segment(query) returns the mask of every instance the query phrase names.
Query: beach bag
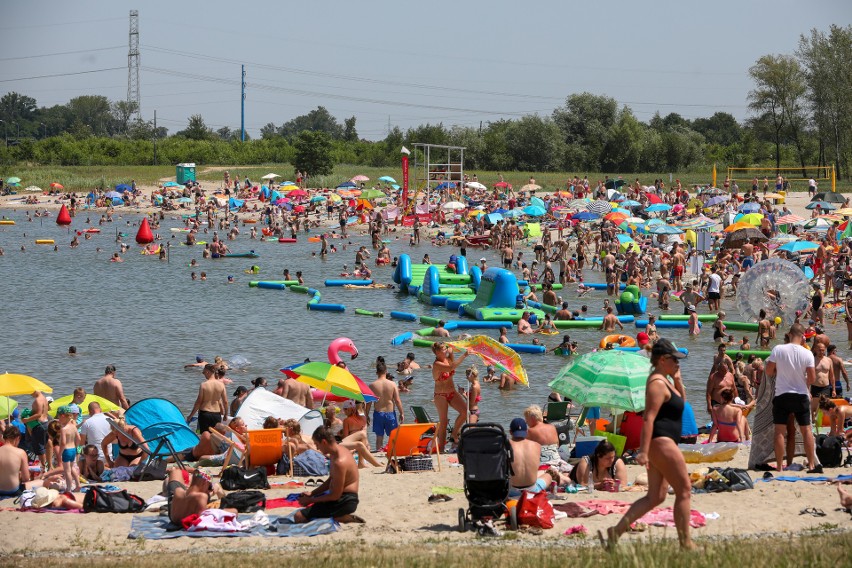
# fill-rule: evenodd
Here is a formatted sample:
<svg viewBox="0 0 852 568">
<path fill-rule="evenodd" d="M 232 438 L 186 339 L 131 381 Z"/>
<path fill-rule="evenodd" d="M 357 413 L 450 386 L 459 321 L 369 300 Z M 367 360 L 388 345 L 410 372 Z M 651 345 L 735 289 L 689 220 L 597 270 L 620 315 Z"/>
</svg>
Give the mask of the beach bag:
<svg viewBox="0 0 852 568">
<path fill-rule="evenodd" d="M 131 479 L 137 481 L 165 480 L 166 476 L 167 462 L 163 459 L 159 458 L 155 458 L 146 463 L 140 463 L 133 472 Z"/>
<path fill-rule="evenodd" d="M 746 470 L 737 468 L 725 468 L 718 470 L 720 474 L 725 477 L 729 484 L 729 489 L 732 491 L 740 491 L 754 488 L 753 481 Z"/>
<path fill-rule="evenodd" d="M 821 434 L 815 437 L 816 453 L 818 460 L 824 467 L 833 468 L 840 467 L 842 463 L 842 454 L 843 438 L 836 436 Z"/>
<path fill-rule="evenodd" d="M 92 486 L 86 493 L 84 499 L 83 506 L 84 512 L 109 513 L 134 513 L 139 512 L 145 509 L 146 505 L 143 499 L 124 490 L 110 492 L 106 491 L 100 486 Z"/>
<path fill-rule="evenodd" d="M 549 529 L 553 527 L 554 519 L 555 515 L 552 507 L 549 502 L 545 492 L 534 493 L 529 491 L 523 491 L 521 496 L 517 504 L 517 519 L 519 524 L 545 529 Z"/>
<path fill-rule="evenodd" d="M 431 455 L 421 454 L 417 454 L 415 455 L 411 455 L 404 457 L 401 461 L 400 466 L 402 470 L 411 472 L 418 471 L 433 471 L 433 464 Z"/>
<path fill-rule="evenodd" d="M 222 472 L 220 478 L 220 483 L 223 489 L 228 490 L 261 489 L 270 489 L 268 481 L 265 467 L 259 467 L 248 470 L 244 468 L 236 466 L 228 466 Z"/>
<path fill-rule="evenodd" d="M 224 496 L 221 501 L 220 509 L 234 509 L 240 513 L 252 513 L 266 508 L 266 497 L 263 492 L 255 490 L 249 491 L 235 491 Z"/>
<path fill-rule="evenodd" d="M 324 476 L 329 475 L 329 463 L 325 456 L 316 450 L 307 450 L 293 458 L 293 475 L 297 477 Z"/>
<path fill-rule="evenodd" d="M 285 454 L 278 463 L 276 467 L 276 475 L 290 475 L 290 461 L 289 456 Z"/>
</svg>

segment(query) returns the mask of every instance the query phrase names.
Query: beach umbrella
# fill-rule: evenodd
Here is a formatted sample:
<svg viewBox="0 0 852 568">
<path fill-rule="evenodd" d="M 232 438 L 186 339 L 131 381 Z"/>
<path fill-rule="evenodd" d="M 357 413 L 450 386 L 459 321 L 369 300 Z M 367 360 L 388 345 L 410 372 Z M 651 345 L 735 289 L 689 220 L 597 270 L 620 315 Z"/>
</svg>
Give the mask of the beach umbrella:
<svg viewBox="0 0 852 568">
<path fill-rule="evenodd" d="M 597 200 L 589 203 L 586 206 L 587 211 L 597 214 L 601 216 L 607 214 L 612 210 L 612 206 L 609 202 Z"/>
<path fill-rule="evenodd" d="M 11 184 L 16 184 L 21 182 L 21 178 L 15 176 L 11 176 L 6 179 L 6 183 Z"/>
<path fill-rule="evenodd" d="M 112 412 L 119 410 L 119 406 L 107 399 L 93 394 L 87 394 L 83 401 L 77 404 L 81 411 L 81 415 L 89 415 L 88 409 L 89 403 L 96 402 L 100 405 L 102 411 L 106 413 Z M 48 413 L 50 416 L 55 418 L 58 410 L 61 406 L 71 404 L 75 395 L 71 394 L 54 400 Z"/>
<path fill-rule="evenodd" d="M 744 215 L 738 219 L 734 218 L 736 222 L 745 223 L 755 226 L 760 226 L 762 221 L 764 217 L 762 214 L 754 213 L 750 213 Z"/>
<path fill-rule="evenodd" d="M 625 200 L 621 202 L 621 206 L 627 208 L 637 207 L 641 205 L 642 204 L 634 200 Z"/>
<path fill-rule="evenodd" d="M 810 241 L 796 241 L 784 244 L 777 249 L 780 250 L 796 253 L 811 251 L 816 250 L 819 246 L 818 244 Z"/>
<path fill-rule="evenodd" d="M 327 362 L 317 362 L 306 363 L 281 370 L 286 375 L 321 391 L 343 397 L 365 402 L 374 402 L 378 399 L 369 387 L 362 382 L 359 386 L 359 381 L 350 371 Z"/>
<path fill-rule="evenodd" d="M 356 182 L 362 182 L 369 181 L 370 178 L 364 175 L 356 175 L 355 177 L 351 178 L 351 181 Z"/>
<path fill-rule="evenodd" d="M 374 199 L 385 198 L 387 197 L 385 193 L 379 190 L 373 189 L 366 189 L 361 191 L 360 197 L 363 199 Z"/>
<path fill-rule="evenodd" d="M 164 188 L 177 187 L 182 187 L 181 185 L 175 182 L 171 181 L 168 181 L 162 184 Z"/>
<path fill-rule="evenodd" d="M 722 244 L 722 248 L 739 248 L 744 244 L 752 240 L 757 240 L 764 242 L 769 239 L 759 230 L 753 227 L 747 227 L 749 228 L 740 229 L 729 233 L 726 237 Z"/>
<path fill-rule="evenodd" d="M 644 194 L 647 200 L 652 204 L 658 204 L 662 203 L 662 199 L 658 196 L 656 194 L 649 192 L 644 193 Z"/>
<path fill-rule="evenodd" d="M 351 181 L 347 181 L 337 186 L 336 189 L 349 189 L 357 187 L 355 183 Z"/>
<path fill-rule="evenodd" d="M 105 197 L 111 199 L 117 198 L 121 199 L 121 194 L 115 191 L 110 191 L 105 194 Z"/>
<path fill-rule="evenodd" d="M 768 193 L 763 195 L 764 199 L 781 199 L 785 198 L 785 196 L 777 193 L 772 192 L 774 193 Z"/>
<path fill-rule="evenodd" d="M 193 201 L 194 200 L 188 197 L 182 197 L 176 200 L 179 203 L 192 203 Z"/>
<path fill-rule="evenodd" d="M 812 198 L 812 202 L 815 201 L 822 201 L 837 204 L 842 204 L 846 202 L 846 198 L 843 194 L 831 191 L 826 192 L 819 192 Z"/>
<path fill-rule="evenodd" d="M 315 196 L 310 199 L 310 203 L 314 203 L 323 202 L 327 200 L 328 199 L 324 196 Z"/>
<path fill-rule="evenodd" d="M 305 190 L 299 189 L 294 189 L 296 190 L 292 190 L 288 193 L 288 197 L 293 198 L 300 197 L 304 197 L 308 196 L 308 194 Z"/>
<path fill-rule="evenodd" d="M 503 220 L 503 215 L 499 213 L 491 213 L 486 215 L 486 219 L 489 223 L 494 224 L 498 222 Z"/>
<path fill-rule="evenodd" d="M 25 191 L 36 192 L 41 192 L 42 190 L 40 187 L 36 186 L 29 186 L 25 188 Z"/>
<path fill-rule="evenodd" d="M 380 181 L 391 184 L 397 184 L 396 180 L 392 177 L 388 176 L 383 176 L 377 179 Z"/>
<path fill-rule="evenodd" d="M 738 211 L 744 213 L 755 213 L 761 209 L 760 203 L 750 202 L 746 202 L 738 207 Z"/>
<path fill-rule="evenodd" d="M 804 218 L 798 216 L 793 214 L 788 214 L 777 218 L 776 223 L 781 225 L 798 223 L 804 220 Z"/>
<path fill-rule="evenodd" d="M 806 220 L 798 223 L 808 230 L 824 231 L 830 228 L 832 224 L 830 220 L 823 218 L 813 218 L 815 219 Z"/>
<path fill-rule="evenodd" d="M 627 219 L 628 215 L 622 212 L 611 212 L 603 216 L 604 220 L 610 221 L 617 225 L 621 224 L 621 223 Z"/>
<path fill-rule="evenodd" d="M 835 214 L 846 217 L 847 216 L 852 216 L 852 208 L 843 208 L 835 211 Z"/>
<path fill-rule="evenodd" d="M 530 200 L 529 205 L 541 207 L 543 209 L 547 210 L 548 208 L 544 201 L 540 198 L 536 197 L 532 197 Z"/>
<path fill-rule="evenodd" d="M 513 218 L 515 218 L 523 216 L 524 214 L 523 210 L 517 209 L 513 209 L 503 213 L 504 217 Z"/>
<path fill-rule="evenodd" d="M 600 218 L 599 214 L 588 211 L 581 211 L 571 216 L 571 218 L 580 221 L 590 221 L 595 220 Z"/>
<path fill-rule="evenodd" d="M 374 207 L 372 203 L 368 200 L 364 199 L 358 199 L 356 203 L 356 209 L 360 210 L 365 209 L 372 210 Z"/>
<path fill-rule="evenodd" d="M 523 209 L 524 214 L 533 217 L 538 217 L 546 215 L 546 210 L 541 207 L 533 205 L 529 205 Z"/>
<path fill-rule="evenodd" d="M 468 187 L 479 190 L 484 190 L 488 188 L 484 185 L 478 182 L 469 182 L 465 184 Z"/>
<path fill-rule="evenodd" d="M 9 398 L 5 396 L 0 396 L 0 420 L 3 420 L 7 419 L 18 405 L 18 402 L 13 399 Z"/>
<path fill-rule="evenodd" d="M 11 373 L 0 374 L 0 395 L 7 396 L 15 396 L 32 394 L 35 390 L 48 393 L 52 393 L 53 389 L 36 378 L 27 375 Z"/>
<path fill-rule="evenodd" d="M 60 190 L 64 189 L 64 186 L 61 184 L 57 182 L 52 182 L 49 186 L 53 189 L 60 189 Z"/>
<path fill-rule="evenodd" d="M 527 184 L 523 186 L 522 185 L 521 191 L 536 191 L 542 189 L 540 185 L 534 184 Z"/>
<path fill-rule="evenodd" d="M 328 199 L 333 203 L 338 203 L 342 201 L 342 197 L 336 193 L 332 193 L 328 195 Z"/>
<path fill-rule="evenodd" d="M 391 186 L 394 190 L 400 190 L 400 186 L 398 184 L 394 183 L 392 183 Z"/>
<path fill-rule="evenodd" d="M 279 187 L 278 191 L 283 192 L 289 192 L 301 189 L 297 185 L 293 184 L 287 184 Z"/>
<path fill-rule="evenodd" d="M 499 371 L 507 374 L 516 382 L 529 386 L 528 376 L 523 366 L 521 358 L 517 352 L 489 336 L 483 335 L 478 335 L 467 339 L 458 340 L 449 343 L 456 348 L 465 349 L 470 354 L 476 355 L 487 365 L 494 365 Z"/>
<path fill-rule="evenodd" d="M 723 232 L 729 233 L 737 231 L 742 229 L 753 228 L 751 224 L 743 222 L 734 222 L 734 223 L 724 228 Z"/>
<path fill-rule="evenodd" d="M 646 212 L 653 212 L 668 211 L 672 209 L 672 206 L 662 203 L 656 203 L 646 207 Z"/>
<path fill-rule="evenodd" d="M 838 208 L 834 204 L 824 201 L 813 201 L 804 206 L 808 210 L 812 210 L 818 207 L 823 210 L 834 210 Z"/>
<path fill-rule="evenodd" d="M 625 234 L 618 234 L 617 236 L 619 243 L 619 248 L 622 253 L 630 249 L 634 250 L 636 252 L 640 252 L 640 248 L 638 244 L 629 236 Z"/>
<path fill-rule="evenodd" d="M 621 207 L 614 207 L 611 211 L 611 212 L 616 213 L 621 213 L 625 215 L 630 215 L 631 213 L 629 210 Z"/>
<path fill-rule="evenodd" d="M 657 235 L 666 235 L 683 234 L 684 231 L 679 228 L 670 225 L 664 224 L 655 224 L 645 228 L 648 232 Z"/>
<path fill-rule="evenodd" d="M 716 196 L 709 199 L 704 205 L 706 207 L 712 207 L 726 202 L 730 199 L 726 196 Z"/>
<path fill-rule="evenodd" d="M 548 385 L 552 390 L 569 398 L 575 403 L 586 407 L 599 406 L 628 411 L 638 412 L 644 410 L 646 383 L 651 368 L 649 359 L 633 353 L 616 350 L 603 350 L 580 356 L 565 366 Z"/>
<path fill-rule="evenodd" d="M 442 205 L 442 209 L 447 210 L 461 210 L 466 208 L 467 206 L 463 203 L 456 201 L 450 201 Z"/>
<path fill-rule="evenodd" d="M 568 203 L 567 207 L 571 209 L 586 209 L 586 206 L 590 203 L 590 199 L 574 199 Z"/>
<path fill-rule="evenodd" d="M 457 185 L 453 182 L 444 182 L 433 188 L 437 191 L 443 191 L 447 189 L 455 189 Z"/>
<path fill-rule="evenodd" d="M 273 173 L 269 173 L 261 177 L 262 180 L 272 180 L 281 177 L 280 175 Z"/>
</svg>

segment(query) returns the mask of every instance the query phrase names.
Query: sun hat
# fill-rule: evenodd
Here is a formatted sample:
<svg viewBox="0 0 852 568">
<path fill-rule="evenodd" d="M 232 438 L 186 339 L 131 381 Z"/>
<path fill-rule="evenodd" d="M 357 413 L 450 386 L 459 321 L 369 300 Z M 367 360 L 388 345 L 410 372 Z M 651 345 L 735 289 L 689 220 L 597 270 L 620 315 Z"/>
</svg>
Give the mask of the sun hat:
<svg viewBox="0 0 852 568">
<path fill-rule="evenodd" d="M 528 428 L 526 422 L 523 418 L 514 418 L 510 424 L 510 431 L 512 436 L 516 438 L 526 438 Z"/>
<path fill-rule="evenodd" d="M 32 507 L 41 508 L 48 506 L 59 496 L 59 492 L 54 489 L 49 489 L 43 486 L 36 488 L 34 496 L 30 503 Z"/>
<path fill-rule="evenodd" d="M 669 355 L 677 359 L 681 359 L 686 357 L 686 355 L 678 350 L 675 344 L 670 341 L 670 340 L 662 338 L 656 342 L 652 349 L 652 355 L 658 356 Z"/>
</svg>

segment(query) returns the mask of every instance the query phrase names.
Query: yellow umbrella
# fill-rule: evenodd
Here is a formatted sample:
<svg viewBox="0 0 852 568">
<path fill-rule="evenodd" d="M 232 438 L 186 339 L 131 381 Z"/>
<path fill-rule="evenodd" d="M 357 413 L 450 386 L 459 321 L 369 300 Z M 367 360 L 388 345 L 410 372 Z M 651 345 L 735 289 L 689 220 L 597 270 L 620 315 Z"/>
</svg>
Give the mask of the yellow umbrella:
<svg viewBox="0 0 852 568">
<path fill-rule="evenodd" d="M 752 214 L 747 214 L 742 216 L 737 222 L 747 223 L 753 226 L 759 226 L 764 218 L 762 214 L 754 213 L 750 213 Z"/>
<path fill-rule="evenodd" d="M 103 412 L 112 412 L 118 410 L 119 406 L 105 398 L 91 394 L 87 394 L 83 401 L 77 404 L 81 411 L 81 415 L 89 415 L 88 408 L 90 403 L 95 402 L 99 403 Z M 59 407 L 73 403 L 73 394 L 54 400 L 48 413 L 50 416 L 55 417 Z"/>
<path fill-rule="evenodd" d="M 299 187 L 295 185 L 288 185 L 284 186 L 281 186 L 278 190 L 278 191 L 283 192 L 288 192 L 294 190 L 299 189 Z"/>
<path fill-rule="evenodd" d="M 468 213 L 468 217 L 476 217 L 480 215 L 481 214 L 485 214 L 484 210 L 476 209 L 474 210 L 473 210 Z"/>
<path fill-rule="evenodd" d="M 39 380 L 33 377 L 21 374 L 9 373 L 0 374 L 0 395 L 8 396 L 25 395 L 31 394 L 36 390 L 47 393 L 53 393 L 52 388 Z"/>
<path fill-rule="evenodd" d="M 328 196 L 329 201 L 333 202 L 334 203 L 338 203 L 342 201 L 342 199 L 340 195 L 334 193 L 330 193 Z"/>
<path fill-rule="evenodd" d="M 852 216 L 852 208 L 843 208 L 834 212 L 834 214 L 842 216 Z"/>
</svg>

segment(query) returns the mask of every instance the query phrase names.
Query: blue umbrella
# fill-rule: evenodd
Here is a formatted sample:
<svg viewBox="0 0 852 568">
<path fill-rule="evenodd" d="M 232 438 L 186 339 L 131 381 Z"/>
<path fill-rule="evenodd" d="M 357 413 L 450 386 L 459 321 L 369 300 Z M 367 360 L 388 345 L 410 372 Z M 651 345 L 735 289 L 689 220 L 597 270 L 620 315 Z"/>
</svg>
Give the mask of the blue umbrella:
<svg viewBox="0 0 852 568">
<path fill-rule="evenodd" d="M 354 182 L 348 181 L 337 186 L 336 189 L 347 189 L 356 188 L 357 186 Z"/>
<path fill-rule="evenodd" d="M 326 201 L 328 199 L 324 196 L 315 196 L 310 199 L 310 203 L 314 203 Z"/>
<path fill-rule="evenodd" d="M 541 207 L 533 205 L 529 205 L 523 209 L 524 213 L 529 216 L 538 217 L 542 216 L 546 214 L 546 210 Z"/>
<path fill-rule="evenodd" d="M 658 234 L 670 235 L 679 234 L 683 234 L 684 231 L 676 227 L 671 226 L 666 224 L 655 224 L 645 228 L 648 233 L 660 235 Z"/>
<path fill-rule="evenodd" d="M 503 216 L 499 213 L 491 213 L 486 215 L 486 219 L 489 223 L 494 224 L 498 222 L 503 220 Z"/>
<path fill-rule="evenodd" d="M 545 204 L 543 200 L 537 197 L 532 197 L 530 200 L 530 205 L 539 207 L 545 210 L 546 211 L 547 210 L 547 206 Z"/>
<path fill-rule="evenodd" d="M 515 218 L 522 216 L 525 213 L 521 210 L 517 209 L 513 209 L 504 213 L 503 212 L 504 217 Z"/>
<path fill-rule="evenodd" d="M 297 185 L 295 182 L 291 181 L 284 181 L 279 184 L 280 186 Z"/>
<path fill-rule="evenodd" d="M 391 187 L 395 190 L 399 190 L 400 188 L 400 186 L 399 185 L 395 183 L 391 183 Z"/>
<path fill-rule="evenodd" d="M 573 215 L 571 218 L 581 221 L 587 221 L 594 220 L 600 218 L 600 215 L 592 212 L 587 211 L 583 211 Z"/>
<path fill-rule="evenodd" d="M 752 202 L 748 202 L 743 204 L 738 207 L 738 211 L 745 213 L 753 213 L 758 212 L 761 208 L 760 204 Z"/>
<path fill-rule="evenodd" d="M 396 184 L 396 180 L 393 178 L 389 176 L 383 176 L 379 178 L 378 179 L 378 180 L 384 182 L 392 184 Z"/>
<path fill-rule="evenodd" d="M 506 209 L 501 207 L 494 210 L 494 213 L 498 213 L 503 214 L 509 211 Z"/>
<path fill-rule="evenodd" d="M 659 203 L 648 206 L 646 209 L 647 212 L 651 212 L 668 211 L 672 209 L 671 205 L 660 203 Z"/>
<path fill-rule="evenodd" d="M 790 242 L 780 246 L 778 250 L 780 250 L 797 253 L 799 252 L 816 250 L 819 246 L 818 244 L 810 241 L 796 241 L 794 242 Z"/>
<path fill-rule="evenodd" d="M 115 190 L 119 192 L 130 191 L 132 190 L 131 186 L 127 184 L 120 184 L 115 186 Z"/>
<path fill-rule="evenodd" d="M 173 187 L 181 187 L 179 183 L 178 185 L 176 182 L 169 181 L 162 184 L 164 188 Z"/>
<path fill-rule="evenodd" d="M 121 198 L 121 194 L 116 191 L 110 191 L 105 194 L 105 197 L 110 199 Z"/>
<path fill-rule="evenodd" d="M 823 210 L 834 210 L 838 208 L 835 205 L 831 203 L 823 201 L 818 201 L 814 202 L 811 202 L 807 204 L 805 208 L 809 210 L 817 209 L 815 207 L 819 207 Z"/>
<path fill-rule="evenodd" d="M 627 208 L 632 207 L 636 207 L 642 205 L 638 202 L 633 200 L 626 200 L 622 202 L 621 201 L 621 206 Z"/>
<path fill-rule="evenodd" d="M 728 196 L 717 196 L 711 198 L 705 203 L 705 207 L 711 207 L 728 201 Z"/>
<path fill-rule="evenodd" d="M 619 207 L 615 207 L 617 208 L 613 208 L 612 211 L 614 213 L 621 212 L 619 213 L 624 213 L 629 215 L 632 213 L 627 209 Z"/>
<path fill-rule="evenodd" d="M 456 188 L 456 184 L 452 182 L 443 182 L 436 187 L 435 190 L 440 191 L 442 191 L 448 189 L 452 189 Z"/>
</svg>

